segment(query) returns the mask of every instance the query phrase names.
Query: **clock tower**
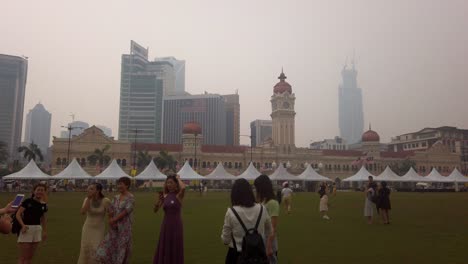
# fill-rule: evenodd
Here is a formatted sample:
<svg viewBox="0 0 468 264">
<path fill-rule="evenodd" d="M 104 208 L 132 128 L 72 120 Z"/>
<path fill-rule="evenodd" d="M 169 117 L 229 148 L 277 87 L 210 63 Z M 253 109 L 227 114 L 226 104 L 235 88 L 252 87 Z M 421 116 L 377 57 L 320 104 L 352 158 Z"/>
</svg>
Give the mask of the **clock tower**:
<svg viewBox="0 0 468 264">
<path fill-rule="evenodd" d="M 274 87 L 274 92 L 271 98 L 272 114 L 271 112 L 272 124 L 272 132 L 273 142 L 275 146 L 279 147 L 279 152 L 289 154 L 295 149 L 295 116 L 296 114 L 294 110 L 295 96 L 292 92 L 292 88 L 290 84 L 284 80 L 288 77 L 286 77 L 283 70 L 278 78 L 280 80 Z"/>
</svg>

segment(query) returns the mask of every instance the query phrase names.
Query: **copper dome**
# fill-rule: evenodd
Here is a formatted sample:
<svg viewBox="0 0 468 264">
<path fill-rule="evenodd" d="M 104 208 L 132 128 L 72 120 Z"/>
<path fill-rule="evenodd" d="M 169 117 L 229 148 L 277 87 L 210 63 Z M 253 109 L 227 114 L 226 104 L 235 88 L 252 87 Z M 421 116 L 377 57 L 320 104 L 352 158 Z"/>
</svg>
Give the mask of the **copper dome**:
<svg viewBox="0 0 468 264">
<path fill-rule="evenodd" d="M 379 137 L 378 133 L 372 130 L 367 130 L 362 136 L 362 142 L 378 142 L 380 141 L 380 137 Z"/>
<path fill-rule="evenodd" d="M 281 94 L 285 92 L 292 94 L 292 87 L 289 83 L 284 80 L 288 77 L 286 77 L 283 70 L 278 78 L 281 81 L 277 83 L 274 87 L 274 93 L 277 94 Z"/>
<path fill-rule="evenodd" d="M 201 126 L 198 123 L 194 122 L 189 122 L 185 124 L 184 125 L 183 130 L 183 134 L 201 134 L 202 132 Z"/>
</svg>

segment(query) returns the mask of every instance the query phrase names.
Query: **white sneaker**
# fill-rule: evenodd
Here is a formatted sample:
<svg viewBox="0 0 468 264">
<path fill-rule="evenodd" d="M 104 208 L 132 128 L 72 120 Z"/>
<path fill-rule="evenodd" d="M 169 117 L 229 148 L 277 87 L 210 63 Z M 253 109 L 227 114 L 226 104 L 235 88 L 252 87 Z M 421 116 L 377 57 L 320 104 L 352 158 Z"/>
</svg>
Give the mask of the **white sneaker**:
<svg viewBox="0 0 468 264">
<path fill-rule="evenodd" d="M 330 220 L 329 216 L 328 215 L 324 215 L 323 218 L 323 219 Z"/>
</svg>

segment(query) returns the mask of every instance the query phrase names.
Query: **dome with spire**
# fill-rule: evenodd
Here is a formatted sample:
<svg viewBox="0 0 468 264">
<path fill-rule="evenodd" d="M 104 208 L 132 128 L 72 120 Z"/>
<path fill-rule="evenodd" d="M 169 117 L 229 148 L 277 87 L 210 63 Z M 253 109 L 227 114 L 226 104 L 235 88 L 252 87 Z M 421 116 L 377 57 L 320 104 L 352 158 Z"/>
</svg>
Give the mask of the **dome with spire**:
<svg viewBox="0 0 468 264">
<path fill-rule="evenodd" d="M 292 94 L 292 87 L 289 83 L 284 80 L 287 79 L 287 78 L 283 71 L 283 69 L 278 79 L 280 79 L 280 83 L 279 81 L 274 87 L 274 93 L 277 94 L 281 94 L 285 92 L 287 92 L 290 94 Z"/>
<path fill-rule="evenodd" d="M 183 134 L 202 134 L 202 129 L 200 125 L 198 123 L 194 122 L 189 122 L 185 124 L 184 125 L 183 130 Z"/>
<path fill-rule="evenodd" d="M 362 142 L 380 142 L 380 137 L 377 132 L 376 132 L 372 130 L 370 124 L 369 126 L 369 130 L 364 133 L 363 132 L 362 138 Z"/>
</svg>

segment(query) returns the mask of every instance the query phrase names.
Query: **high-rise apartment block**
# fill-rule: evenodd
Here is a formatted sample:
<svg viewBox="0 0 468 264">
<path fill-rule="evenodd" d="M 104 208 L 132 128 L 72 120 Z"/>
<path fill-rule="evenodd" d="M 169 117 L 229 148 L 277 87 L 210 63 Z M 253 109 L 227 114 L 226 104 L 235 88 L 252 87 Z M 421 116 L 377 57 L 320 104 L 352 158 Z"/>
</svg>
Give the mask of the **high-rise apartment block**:
<svg viewBox="0 0 468 264">
<path fill-rule="evenodd" d="M 27 58 L 15 56 L 0 54 L 0 141 L 6 143 L 10 160 L 17 159 L 17 149 L 20 145 L 21 141 L 23 117 L 25 92 L 27 78 L 28 62 Z"/>
<path fill-rule="evenodd" d="M 51 118 L 52 116 L 45 108 L 40 102 L 34 108 L 30 110 L 26 117 L 25 132 L 25 143 L 31 143 L 33 142 L 38 145 L 44 155 L 45 155 L 50 144 L 51 137 L 50 133 L 51 129 Z"/>
<path fill-rule="evenodd" d="M 251 144 L 254 148 L 255 147 L 262 144 L 270 138 L 272 138 L 272 120 L 255 120 L 250 123 L 251 135 Z"/>
</svg>

